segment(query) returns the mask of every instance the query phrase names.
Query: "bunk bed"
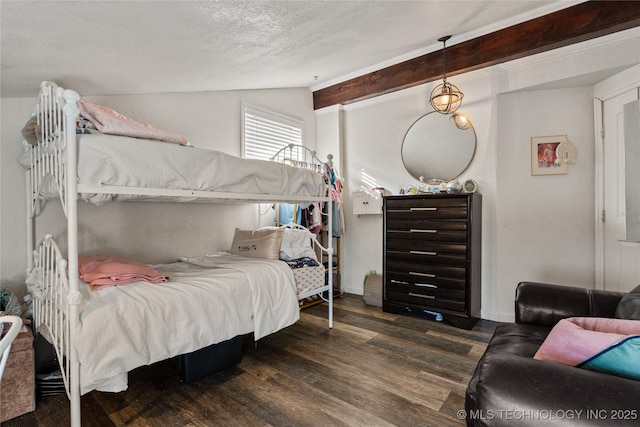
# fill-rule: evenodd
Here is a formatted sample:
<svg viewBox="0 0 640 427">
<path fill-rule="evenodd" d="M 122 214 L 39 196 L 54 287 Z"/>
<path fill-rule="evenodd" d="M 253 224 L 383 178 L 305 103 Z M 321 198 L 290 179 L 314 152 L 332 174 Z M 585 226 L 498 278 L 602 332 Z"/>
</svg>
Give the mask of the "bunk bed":
<svg viewBox="0 0 640 427">
<path fill-rule="evenodd" d="M 55 348 L 67 394 L 70 400 L 71 425 L 80 426 L 80 395 L 95 389 L 117 391 L 126 388 L 126 372 L 136 367 L 181 354 L 251 331 L 257 339 L 294 323 L 299 317 L 298 300 L 314 295 L 324 296 L 328 304 L 328 327 L 333 325 L 332 242 L 324 247 L 312 238 L 313 248 L 329 258 L 326 280 L 314 286 L 301 287 L 289 267 L 284 262 L 220 253 L 153 267 L 169 276 L 167 283 L 117 286 L 94 292 L 79 278 L 78 200 L 100 205 L 120 200 L 143 200 L 177 202 L 239 203 L 327 203 L 327 228 L 331 230 L 332 210 L 331 195 L 325 175 L 326 165 L 305 147 L 291 145 L 274 156 L 271 162 L 236 158 L 223 153 L 200 149 L 186 144 L 109 135 L 98 132 L 84 134 L 78 128 L 80 96 L 76 91 L 63 89 L 52 82 L 43 82 L 31 122 L 34 138 L 24 142 L 25 152 L 20 161 L 26 170 L 27 192 L 27 284 L 33 299 L 34 328 Z M 67 221 L 65 255 L 52 235 L 48 235 L 36 246 L 34 232 L 36 219 L 44 203 L 53 198 L 60 199 Z M 227 330 L 209 316 L 213 311 L 218 316 L 236 316 L 235 327 Z M 129 336 L 131 327 L 117 322 L 119 317 L 129 324 L 143 323 L 151 336 L 138 332 Z M 177 288 L 192 301 L 185 309 L 178 310 L 179 300 L 175 301 Z M 122 347 L 124 352 L 111 358 L 106 356 L 107 348 Z M 157 333 L 163 329 L 174 331 L 171 337 Z M 100 369 L 110 374 L 92 376 L 92 372 Z M 166 321 L 179 318 L 180 328 Z M 193 307 L 193 301 L 199 300 L 206 306 Z M 173 316 L 174 310 L 180 311 L 180 317 Z M 106 158 L 101 155 L 111 149 Z"/>
</svg>

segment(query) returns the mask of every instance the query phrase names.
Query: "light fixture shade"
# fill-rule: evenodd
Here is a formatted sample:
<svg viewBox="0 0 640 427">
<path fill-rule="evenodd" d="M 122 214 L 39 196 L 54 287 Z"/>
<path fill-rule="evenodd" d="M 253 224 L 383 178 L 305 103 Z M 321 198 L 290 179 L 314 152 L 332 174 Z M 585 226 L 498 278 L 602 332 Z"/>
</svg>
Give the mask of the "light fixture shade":
<svg viewBox="0 0 640 427">
<path fill-rule="evenodd" d="M 463 115 L 458 113 L 459 114 L 453 114 L 450 118 L 458 129 L 462 130 L 466 130 L 470 128 L 471 127 L 471 123 L 467 117 Z"/>
<path fill-rule="evenodd" d="M 460 106 L 462 102 L 463 94 L 455 85 L 451 84 L 444 80 L 442 84 L 437 85 L 431 92 L 430 101 L 431 106 L 438 112 L 444 114 L 454 113 Z"/>
</svg>

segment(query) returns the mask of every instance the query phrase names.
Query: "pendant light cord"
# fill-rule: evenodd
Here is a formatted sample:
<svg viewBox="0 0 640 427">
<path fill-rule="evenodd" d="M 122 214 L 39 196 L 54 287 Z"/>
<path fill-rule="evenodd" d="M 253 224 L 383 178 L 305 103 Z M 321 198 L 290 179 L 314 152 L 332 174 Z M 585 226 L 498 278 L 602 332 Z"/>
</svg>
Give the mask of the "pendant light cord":
<svg viewBox="0 0 640 427">
<path fill-rule="evenodd" d="M 444 67 L 443 76 L 443 82 L 446 83 L 446 41 L 450 39 L 452 35 L 448 35 L 440 38 L 437 40 L 443 42 L 443 69 Z"/>
</svg>

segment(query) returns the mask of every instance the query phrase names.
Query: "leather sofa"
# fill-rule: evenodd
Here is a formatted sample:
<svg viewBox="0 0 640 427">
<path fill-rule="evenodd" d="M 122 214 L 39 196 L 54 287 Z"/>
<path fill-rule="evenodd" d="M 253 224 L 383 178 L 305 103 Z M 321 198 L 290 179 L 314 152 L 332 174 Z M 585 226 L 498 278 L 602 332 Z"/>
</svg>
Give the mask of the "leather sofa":
<svg viewBox="0 0 640 427">
<path fill-rule="evenodd" d="M 640 298 L 629 299 L 627 294 L 532 282 L 522 282 L 517 286 L 515 304 L 515 323 L 499 324 L 484 354 L 481 358 L 466 390 L 465 401 L 466 420 L 467 426 L 593 426 L 640 426 L 640 381 L 587 370 L 550 361 L 532 359 L 553 327 L 560 319 L 570 317 L 621 317 L 619 306 L 632 304 L 636 306 L 636 314 L 640 309 Z M 640 297 L 640 286 L 633 291 Z"/>
</svg>

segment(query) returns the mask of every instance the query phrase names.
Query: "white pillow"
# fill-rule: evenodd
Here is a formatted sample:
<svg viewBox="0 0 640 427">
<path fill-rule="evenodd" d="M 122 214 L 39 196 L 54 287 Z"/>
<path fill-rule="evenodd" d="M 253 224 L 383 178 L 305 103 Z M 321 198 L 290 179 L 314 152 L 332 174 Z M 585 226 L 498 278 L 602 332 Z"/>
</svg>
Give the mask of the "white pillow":
<svg viewBox="0 0 640 427">
<path fill-rule="evenodd" d="M 230 252 L 234 254 L 250 257 L 279 260 L 279 252 L 283 233 L 283 229 L 271 229 L 249 230 L 243 230 L 236 228 Z"/>
<path fill-rule="evenodd" d="M 284 232 L 280 248 L 280 259 L 287 260 L 287 261 L 305 257 L 311 258 L 317 261 L 317 257 L 313 247 L 312 239 L 316 237 L 309 231 L 304 229 L 298 229 L 284 228 Z"/>
</svg>

